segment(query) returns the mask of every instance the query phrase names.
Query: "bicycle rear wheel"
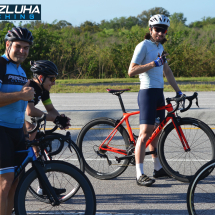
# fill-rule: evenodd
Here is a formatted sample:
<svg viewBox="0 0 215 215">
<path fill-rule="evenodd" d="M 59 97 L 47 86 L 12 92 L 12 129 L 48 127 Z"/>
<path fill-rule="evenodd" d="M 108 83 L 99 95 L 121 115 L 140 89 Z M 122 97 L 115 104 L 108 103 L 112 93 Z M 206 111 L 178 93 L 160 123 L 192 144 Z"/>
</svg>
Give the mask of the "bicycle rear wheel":
<svg viewBox="0 0 215 215">
<path fill-rule="evenodd" d="M 57 214 L 62 215 L 66 214 L 81 213 L 92 215 L 95 215 L 96 211 L 96 200 L 94 191 L 92 186 L 90 182 L 86 176 L 79 169 L 72 165 L 65 162 L 59 161 L 49 161 L 45 163 L 44 170 L 52 187 L 63 188 L 67 190 L 58 196 L 61 205 L 56 206 L 52 206 L 48 198 L 42 197 L 41 199 L 35 198 L 29 191 L 29 186 L 36 189 L 39 183 L 36 170 L 32 168 L 27 172 L 21 180 L 17 188 L 15 196 L 15 211 L 16 215 L 39 214 Z M 74 197 L 73 194 L 73 189 L 77 182 L 80 186 L 80 188 Z"/>
<path fill-rule="evenodd" d="M 77 140 L 77 144 L 81 151 L 85 160 L 85 168 L 88 173 L 92 176 L 99 179 L 111 179 L 116 177 L 123 173 L 128 166 L 130 160 L 124 159 L 119 164 L 115 157 L 120 157 L 124 156 L 115 152 L 103 150 L 99 150 L 99 147 L 108 136 L 111 132 L 116 126 L 116 121 L 112 119 L 106 118 L 99 118 L 90 122 L 82 128 L 80 132 Z M 109 143 L 109 146 L 112 147 L 123 150 L 126 150 L 129 146 L 129 137 L 126 130 L 123 126 L 119 126 L 116 133 Z"/>
<path fill-rule="evenodd" d="M 190 151 L 185 151 L 180 140 L 173 123 L 168 124 L 161 134 L 158 145 L 158 153 L 160 161 L 164 169 L 169 175 L 178 180 L 184 182 L 190 182 L 198 169 L 206 163 L 211 160 L 215 158 L 215 136 L 212 130 L 203 122 L 199 120 L 192 118 L 181 118 L 178 123 L 181 128 L 190 147 Z"/>
<path fill-rule="evenodd" d="M 84 172 L 84 165 L 83 156 L 80 150 L 76 144 L 71 140 L 72 141 L 67 140 L 63 140 L 65 136 L 57 133 L 52 133 L 54 134 L 48 135 L 45 137 L 50 139 L 46 140 L 48 141 L 50 146 L 49 150 L 47 147 L 48 155 L 52 157 L 52 160 L 59 160 L 67 162 L 75 166 Z"/>
<path fill-rule="evenodd" d="M 215 183 L 214 185 L 215 179 L 215 169 L 214 171 L 215 164 L 215 160 L 212 160 L 200 168 L 196 173 L 188 188 L 187 195 L 187 208 L 190 215 L 208 215 L 215 214 Z M 207 173 L 210 172 L 210 174 Z"/>
</svg>

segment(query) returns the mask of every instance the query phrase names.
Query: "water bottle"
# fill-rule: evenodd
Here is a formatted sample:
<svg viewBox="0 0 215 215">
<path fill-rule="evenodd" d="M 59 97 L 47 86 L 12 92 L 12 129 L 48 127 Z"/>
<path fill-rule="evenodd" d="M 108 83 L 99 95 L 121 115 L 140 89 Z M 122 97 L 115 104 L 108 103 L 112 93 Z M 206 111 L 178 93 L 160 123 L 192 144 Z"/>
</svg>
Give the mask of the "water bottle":
<svg viewBox="0 0 215 215">
<path fill-rule="evenodd" d="M 158 117 L 156 118 L 155 119 L 154 130 L 159 126 L 160 122 L 160 118 Z"/>
</svg>

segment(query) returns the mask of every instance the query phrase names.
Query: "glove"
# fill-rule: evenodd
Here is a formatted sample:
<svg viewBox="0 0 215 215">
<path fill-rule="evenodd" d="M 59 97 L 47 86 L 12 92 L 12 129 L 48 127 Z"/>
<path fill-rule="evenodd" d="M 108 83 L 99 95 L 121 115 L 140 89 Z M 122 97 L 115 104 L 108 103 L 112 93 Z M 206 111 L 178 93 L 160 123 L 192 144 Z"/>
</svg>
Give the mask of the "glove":
<svg viewBox="0 0 215 215">
<path fill-rule="evenodd" d="M 166 57 L 165 56 L 161 56 L 161 58 L 159 55 L 158 57 L 154 62 L 156 67 L 160 67 L 160 66 L 164 65 L 164 64 L 166 61 Z"/>
<path fill-rule="evenodd" d="M 54 121 L 55 124 L 62 129 L 66 128 L 68 125 L 68 118 L 65 116 L 57 116 Z"/>
<path fill-rule="evenodd" d="M 180 97 L 184 94 L 180 91 L 179 91 L 176 93 L 176 97 Z"/>
</svg>

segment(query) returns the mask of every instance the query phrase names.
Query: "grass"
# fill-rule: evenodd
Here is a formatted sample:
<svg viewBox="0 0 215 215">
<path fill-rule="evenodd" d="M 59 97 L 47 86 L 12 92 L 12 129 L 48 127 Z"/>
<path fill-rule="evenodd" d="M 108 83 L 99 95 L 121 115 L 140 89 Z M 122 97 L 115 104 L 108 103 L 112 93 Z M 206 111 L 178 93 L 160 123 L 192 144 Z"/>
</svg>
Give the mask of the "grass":
<svg viewBox="0 0 215 215">
<path fill-rule="evenodd" d="M 84 84 L 97 83 L 128 83 L 139 82 L 139 78 L 135 77 L 136 78 L 120 78 L 102 79 L 63 79 L 65 80 L 60 79 L 56 81 L 56 84 L 81 84 L 86 83 Z M 199 82 L 211 82 L 215 81 L 215 77 L 179 77 L 174 79 L 176 79 L 176 81 Z M 168 82 L 166 81 L 168 80 L 164 79 L 165 82 Z"/>
<path fill-rule="evenodd" d="M 52 87 L 51 92 L 52 93 L 103 93 L 107 92 L 106 89 L 106 88 L 117 89 L 125 89 L 129 88 L 130 90 L 130 92 L 138 92 L 140 87 L 138 86 L 140 85 L 118 85 L 114 86 L 108 85 L 103 86 L 105 85 L 92 86 L 94 85 L 86 86 L 69 86 L 58 84 Z M 209 84 L 188 84 L 186 85 L 179 85 L 180 88 L 182 92 L 193 92 L 198 91 L 196 92 L 205 91 L 215 91 L 215 85 Z M 174 91 L 172 87 L 169 85 L 165 85 L 164 87 L 164 91 L 167 92 L 172 92 Z"/>
</svg>

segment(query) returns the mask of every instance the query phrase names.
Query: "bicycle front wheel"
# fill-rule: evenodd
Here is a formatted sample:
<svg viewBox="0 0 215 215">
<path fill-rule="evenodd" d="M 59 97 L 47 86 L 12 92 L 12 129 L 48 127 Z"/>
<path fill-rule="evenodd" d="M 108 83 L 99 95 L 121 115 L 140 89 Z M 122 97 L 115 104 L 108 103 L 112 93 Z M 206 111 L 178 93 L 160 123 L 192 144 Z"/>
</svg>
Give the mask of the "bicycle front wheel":
<svg viewBox="0 0 215 215">
<path fill-rule="evenodd" d="M 215 164 L 215 160 L 212 160 L 200 168 L 196 173 L 188 188 L 187 195 L 187 205 L 188 211 L 190 215 L 208 215 L 215 214 L 215 187 L 214 183 L 215 179 L 215 169 L 214 171 Z"/>
<path fill-rule="evenodd" d="M 199 120 L 192 118 L 181 118 L 178 124 L 181 128 L 187 141 L 191 151 L 185 151 L 183 147 L 173 123 L 171 123 L 165 128 L 161 134 L 158 145 L 158 153 L 160 161 L 164 169 L 169 175 L 178 180 L 184 182 L 190 182 L 198 169 L 210 160 L 215 159 L 215 136 L 212 130 L 203 122 Z"/>
<path fill-rule="evenodd" d="M 95 215 L 96 211 L 96 200 L 94 191 L 92 186 L 90 182 L 86 176 L 79 169 L 74 166 L 62 161 L 49 161 L 45 163 L 44 168 L 43 168 L 49 181 L 52 186 L 56 188 L 65 189 L 64 193 L 59 194 L 58 197 L 61 205 L 56 206 L 52 206 L 48 198 L 45 199 L 45 195 L 42 196 L 40 200 L 34 197 L 30 191 L 29 193 L 29 185 L 33 189 L 37 189 L 39 182 L 36 170 L 32 168 L 27 172 L 21 180 L 17 188 L 15 196 L 15 211 L 16 215 L 39 214 L 58 214 L 60 215 L 78 213 L 83 213 L 87 215 Z M 80 188 L 74 197 L 73 194 L 73 189 L 77 182 L 80 186 Z"/>
<path fill-rule="evenodd" d="M 121 157 L 125 155 L 116 153 L 115 151 L 99 150 L 99 147 L 103 142 L 106 139 L 116 126 L 116 121 L 112 119 L 106 118 L 100 118 L 92 121 L 83 127 L 79 134 L 77 141 L 78 146 L 82 152 L 85 162 L 85 168 L 88 173 L 92 176 L 99 179 L 111 179 L 116 177 L 123 173 L 128 166 L 130 160 L 125 159 L 118 163 L 115 157 Z M 107 142 L 112 138 L 108 145 L 110 147 L 112 147 L 118 150 L 122 150 L 126 151 L 129 146 L 129 137 L 126 130 L 123 126 L 119 126 L 114 136 L 109 138 Z M 102 146 L 105 147 L 105 145 Z"/>
</svg>

